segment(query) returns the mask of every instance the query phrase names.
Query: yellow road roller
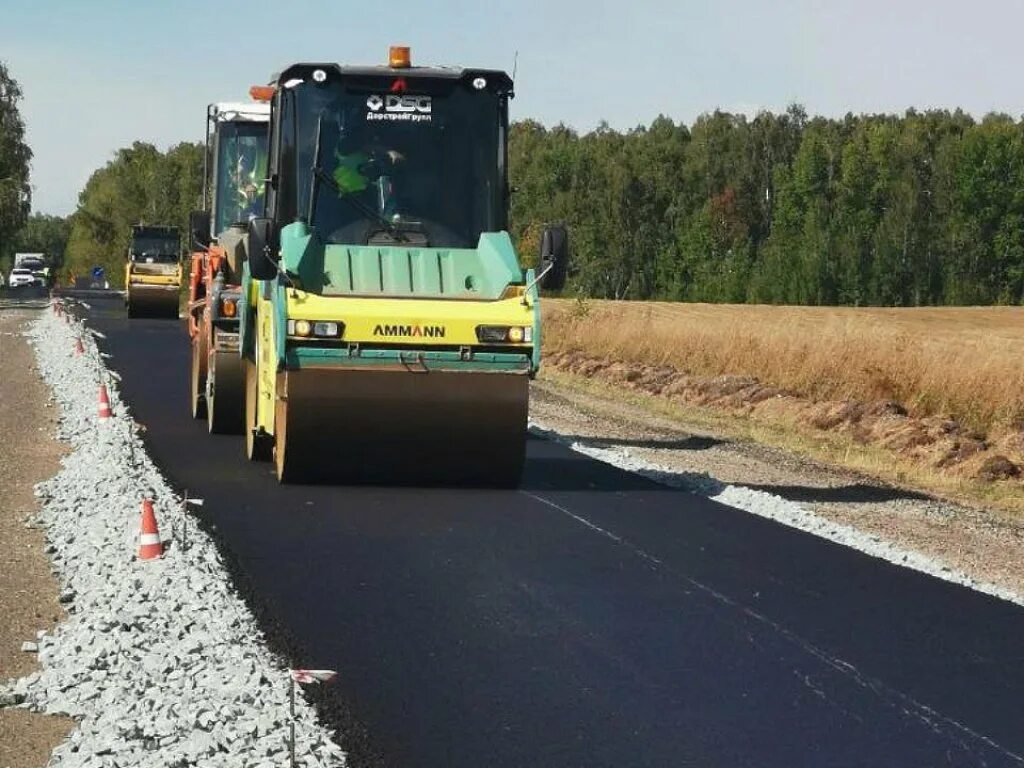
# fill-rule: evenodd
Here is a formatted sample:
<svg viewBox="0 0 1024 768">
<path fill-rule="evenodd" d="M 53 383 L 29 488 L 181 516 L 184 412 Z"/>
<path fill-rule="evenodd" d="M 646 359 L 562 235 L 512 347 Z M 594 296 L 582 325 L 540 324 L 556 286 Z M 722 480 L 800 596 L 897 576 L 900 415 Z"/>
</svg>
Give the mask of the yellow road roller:
<svg viewBox="0 0 1024 768">
<path fill-rule="evenodd" d="M 507 230 L 509 191 L 507 175 L 508 104 L 514 89 L 508 74 L 495 70 L 412 67 L 407 48 L 392 48 L 387 65 L 295 64 L 265 86 L 271 109 L 265 215 L 250 220 L 240 307 L 240 351 L 244 368 L 246 452 L 250 459 L 273 459 L 280 482 L 515 486 L 523 470 L 527 429 L 529 382 L 538 370 L 540 355 L 539 287 L 561 290 L 567 276 L 568 240 L 564 225 L 545 228 L 538 269 L 522 269 Z"/>
<path fill-rule="evenodd" d="M 140 224 L 132 227 L 127 259 L 125 281 L 125 301 L 128 318 L 154 317 L 177 318 L 179 314 L 180 291 L 182 282 L 182 272 L 179 231 L 176 227 L 162 226 L 148 226 Z"/>
</svg>

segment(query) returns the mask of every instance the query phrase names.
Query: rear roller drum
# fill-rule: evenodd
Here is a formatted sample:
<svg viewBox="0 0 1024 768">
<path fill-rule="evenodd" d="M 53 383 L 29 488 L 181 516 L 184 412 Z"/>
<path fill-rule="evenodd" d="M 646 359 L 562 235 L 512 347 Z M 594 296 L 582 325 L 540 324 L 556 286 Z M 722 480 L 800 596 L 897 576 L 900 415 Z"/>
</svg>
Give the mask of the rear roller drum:
<svg viewBox="0 0 1024 768">
<path fill-rule="evenodd" d="M 246 417 L 245 384 L 241 358 L 237 351 L 216 351 L 210 357 L 210 364 L 206 387 L 206 409 L 208 429 L 211 434 L 239 434 L 243 431 Z"/>
</svg>

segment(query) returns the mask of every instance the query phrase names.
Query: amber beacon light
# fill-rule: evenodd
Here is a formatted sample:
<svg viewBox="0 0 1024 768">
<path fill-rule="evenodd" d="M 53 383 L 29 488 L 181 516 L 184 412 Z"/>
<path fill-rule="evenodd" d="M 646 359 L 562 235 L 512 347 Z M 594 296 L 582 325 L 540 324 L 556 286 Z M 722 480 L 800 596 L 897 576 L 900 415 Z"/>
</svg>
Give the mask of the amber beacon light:
<svg viewBox="0 0 1024 768">
<path fill-rule="evenodd" d="M 389 50 L 389 66 L 392 68 L 409 68 L 411 65 L 411 49 L 407 46 L 391 46 Z"/>
<path fill-rule="evenodd" d="M 261 102 L 269 102 L 272 98 L 275 91 L 275 87 L 271 85 L 262 86 L 258 85 L 254 85 L 249 90 L 250 96 L 254 101 Z"/>
</svg>

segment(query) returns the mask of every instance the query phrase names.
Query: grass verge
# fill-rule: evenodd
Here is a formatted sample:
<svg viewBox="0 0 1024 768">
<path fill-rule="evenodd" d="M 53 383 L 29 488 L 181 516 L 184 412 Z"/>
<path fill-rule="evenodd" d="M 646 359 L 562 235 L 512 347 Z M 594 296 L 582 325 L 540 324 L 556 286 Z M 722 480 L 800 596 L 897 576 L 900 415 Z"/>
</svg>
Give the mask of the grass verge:
<svg viewBox="0 0 1024 768">
<path fill-rule="evenodd" d="M 992 482 L 951 474 L 912 457 L 902 455 L 885 446 L 863 441 L 852 431 L 822 431 L 803 418 L 799 410 L 777 409 L 765 414 L 757 414 L 746 408 L 692 403 L 658 394 L 651 394 L 600 376 L 572 374 L 549 365 L 542 370 L 541 378 L 552 383 L 567 396 L 596 397 L 625 402 L 678 424 L 680 428 L 700 431 L 731 439 L 762 444 L 875 478 L 894 485 L 921 491 L 973 507 L 1001 511 L 1011 520 L 1019 521 L 1024 513 L 1024 496 L 1017 482 Z"/>
<path fill-rule="evenodd" d="M 914 417 L 935 416 L 953 420 L 985 435 L 1024 430 L 1024 307 L 947 308 L 832 308 L 561 300 L 545 302 L 545 353 L 577 353 L 593 358 L 671 368 L 693 376 L 744 376 L 811 400 L 893 401 Z"/>
</svg>

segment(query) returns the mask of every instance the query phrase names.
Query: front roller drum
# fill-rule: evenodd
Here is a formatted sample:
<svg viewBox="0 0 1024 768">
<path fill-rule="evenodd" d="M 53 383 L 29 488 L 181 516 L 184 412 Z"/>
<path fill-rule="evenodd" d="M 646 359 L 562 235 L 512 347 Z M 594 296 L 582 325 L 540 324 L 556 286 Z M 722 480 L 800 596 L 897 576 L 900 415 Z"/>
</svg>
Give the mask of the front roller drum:
<svg viewBox="0 0 1024 768">
<path fill-rule="evenodd" d="M 179 290 L 177 286 L 168 287 L 162 286 L 132 285 L 127 294 L 127 314 L 129 318 L 162 318 L 177 319 L 179 315 Z"/>
<path fill-rule="evenodd" d="M 245 417 L 245 376 L 242 364 L 242 359 L 237 351 L 215 351 L 210 353 L 205 398 L 208 429 L 211 434 L 239 434 L 243 432 Z"/>
<path fill-rule="evenodd" d="M 527 430 L 529 381 L 526 375 L 508 373 L 377 371 L 305 369 L 281 372 L 278 376 L 274 431 L 274 457 L 280 482 L 322 482 L 343 484 L 488 486 L 515 487 L 523 471 Z"/>
</svg>

